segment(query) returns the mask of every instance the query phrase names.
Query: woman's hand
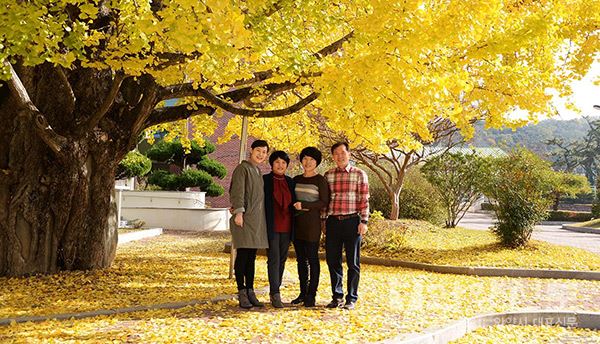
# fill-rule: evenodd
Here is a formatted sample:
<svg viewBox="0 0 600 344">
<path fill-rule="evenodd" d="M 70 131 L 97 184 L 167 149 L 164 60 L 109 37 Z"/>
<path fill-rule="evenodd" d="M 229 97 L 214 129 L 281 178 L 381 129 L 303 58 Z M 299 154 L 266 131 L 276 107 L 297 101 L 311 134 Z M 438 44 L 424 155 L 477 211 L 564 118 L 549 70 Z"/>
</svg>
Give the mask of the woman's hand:
<svg viewBox="0 0 600 344">
<path fill-rule="evenodd" d="M 235 215 L 234 222 L 237 226 L 242 227 L 243 227 L 243 213 L 239 213 Z"/>
</svg>

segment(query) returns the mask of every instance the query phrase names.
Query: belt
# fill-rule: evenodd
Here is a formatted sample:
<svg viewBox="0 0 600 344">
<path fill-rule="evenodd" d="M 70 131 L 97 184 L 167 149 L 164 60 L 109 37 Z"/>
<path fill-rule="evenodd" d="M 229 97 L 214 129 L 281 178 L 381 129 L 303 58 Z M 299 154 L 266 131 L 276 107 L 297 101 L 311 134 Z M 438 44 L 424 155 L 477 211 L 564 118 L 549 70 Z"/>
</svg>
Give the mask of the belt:
<svg viewBox="0 0 600 344">
<path fill-rule="evenodd" d="M 329 216 L 339 221 L 353 218 L 358 217 L 360 216 L 356 213 L 352 213 L 354 214 L 338 215 L 331 215 Z"/>
</svg>

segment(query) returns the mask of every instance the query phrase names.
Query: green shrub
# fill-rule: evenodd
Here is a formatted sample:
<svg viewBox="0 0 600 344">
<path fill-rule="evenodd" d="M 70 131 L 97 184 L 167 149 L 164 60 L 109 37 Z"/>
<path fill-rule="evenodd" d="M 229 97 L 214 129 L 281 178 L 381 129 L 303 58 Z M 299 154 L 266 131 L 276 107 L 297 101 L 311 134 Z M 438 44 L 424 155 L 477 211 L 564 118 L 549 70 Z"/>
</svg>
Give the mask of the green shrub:
<svg viewBox="0 0 600 344">
<path fill-rule="evenodd" d="M 562 211 L 550 211 L 547 220 L 552 221 L 556 221 L 579 222 L 583 222 L 588 221 L 594 218 L 592 213 L 588 212 L 566 211 Z"/>
<path fill-rule="evenodd" d="M 146 155 L 152 160 L 173 163 L 183 168 L 183 164 L 184 156 L 186 164 L 195 164 L 202 160 L 206 155 L 215 151 L 215 147 L 214 144 L 206 140 L 204 146 L 202 146 L 195 140 L 191 141 L 191 150 L 186 153 L 184 148 L 179 140 L 174 140 L 169 142 L 165 141 L 161 141 L 156 143 L 147 151 Z"/>
<path fill-rule="evenodd" d="M 216 197 L 222 195 L 224 192 L 224 188 L 220 185 L 213 182 L 209 186 L 205 188 L 206 196 L 212 197 Z"/>
<path fill-rule="evenodd" d="M 158 186 L 162 189 L 167 190 L 179 190 L 179 181 L 176 175 L 164 170 L 156 170 L 151 173 L 148 179 L 148 184 L 150 184 Z"/>
<path fill-rule="evenodd" d="M 195 187 L 199 187 L 202 191 L 206 192 L 208 196 L 214 197 L 222 195 L 224 193 L 224 189 L 219 185 L 214 182 L 210 174 L 206 172 L 189 168 L 191 169 L 186 169 L 179 175 L 170 173 L 163 170 L 156 170 L 149 176 L 148 183 L 150 184 L 159 186 L 162 190 L 183 191 L 187 188 Z"/>
<path fill-rule="evenodd" d="M 152 161 L 142 154 L 137 151 L 132 151 L 127 153 L 125 157 L 121 161 L 118 166 L 116 175 L 116 179 L 130 178 L 135 177 L 143 176 L 147 174 L 150 170 L 152 166 Z"/>
<path fill-rule="evenodd" d="M 215 160 L 203 156 L 197 164 L 198 168 L 207 172 L 212 176 L 217 177 L 221 179 L 225 177 L 227 173 L 225 166 Z"/>
<path fill-rule="evenodd" d="M 385 256 L 386 253 L 396 253 L 406 245 L 406 234 L 409 227 L 404 223 L 397 221 L 376 218 L 372 218 L 370 222 L 368 234 L 363 237 L 362 244 L 362 249 L 366 252 L 372 254 Z"/>
<path fill-rule="evenodd" d="M 422 175 L 418 168 L 414 167 L 408 171 L 405 178 L 404 185 L 399 198 L 399 218 L 404 218 L 422 220 L 437 224 L 443 224 L 445 217 L 445 212 L 438 193 L 434 188 Z M 384 188 L 378 182 L 374 182 L 370 188 L 370 207 L 372 211 L 381 211 L 386 218 L 390 218 L 391 208 L 391 200 Z M 369 180 L 373 181 L 373 177 Z"/>
<path fill-rule="evenodd" d="M 516 248 L 526 245 L 530 238 L 533 229 L 536 223 L 544 219 L 547 215 L 547 210 L 551 202 L 549 195 L 554 185 L 554 173 L 549 164 L 525 149 L 517 149 L 508 156 L 494 161 L 494 166 L 487 178 L 485 187 L 487 195 L 498 203 L 494 210 L 498 220 L 492 230 L 497 236 L 502 244 L 507 247 Z"/>
<path fill-rule="evenodd" d="M 370 211 L 377 211 L 383 214 L 384 217 L 389 218 L 391 211 L 391 201 L 389 196 L 385 189 L 381 186 L 375 184 L 371 184 L 369 188 L 369 195 L 370 193 L 369 201 Z"/>
<path fill-rule="evenodd" d="M 204 146 L 200 146 L 195 140 L 191 142 L 191 147 L 189 151 L 186 151 L 179 140 L 175 140 L 170 142 L 162 141 L 155 144 L 148 150 L 147 155 L 154 160 L 168 164 L 173 164 L 183 168 L 183 170 L 178 176 L 165 171 L 155 171 L 148 180 L 149 184 L 157 185 L 163 189 L 184 191 L 186 188 L 197 187 L 206 192 L 208 196 L 215 197 L 224 194 L 224 188 L 214 182 L 213 177 L 223 179 L 226 175 L 227 171 L 224 165 L 215 160 L 209 158 L 205 155 L 215 151 L 215 145 L 206 140 Z M 192 166 L 195 164 L 197 168 L 188 168 L 183 166 Z"/>
</svg>

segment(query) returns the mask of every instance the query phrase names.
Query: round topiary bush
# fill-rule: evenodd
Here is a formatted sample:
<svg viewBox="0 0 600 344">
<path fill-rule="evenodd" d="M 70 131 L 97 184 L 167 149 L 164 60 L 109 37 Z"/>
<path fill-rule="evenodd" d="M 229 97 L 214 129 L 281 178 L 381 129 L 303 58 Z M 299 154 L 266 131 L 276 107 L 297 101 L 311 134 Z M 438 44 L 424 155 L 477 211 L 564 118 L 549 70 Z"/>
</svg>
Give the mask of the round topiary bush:
<svg viewBox="0 0 600 344">
<path fill-rule="evenodd" d="M 118 166 L 116 175 L 115 179 L 119 179 L 137 177 L 146 175 L 151 169 L 152 165 L 151 160 L 142 154 L 137 151 L 132 151 L 127 153 L 125 157 L 121 161 Z"/>
</svg>

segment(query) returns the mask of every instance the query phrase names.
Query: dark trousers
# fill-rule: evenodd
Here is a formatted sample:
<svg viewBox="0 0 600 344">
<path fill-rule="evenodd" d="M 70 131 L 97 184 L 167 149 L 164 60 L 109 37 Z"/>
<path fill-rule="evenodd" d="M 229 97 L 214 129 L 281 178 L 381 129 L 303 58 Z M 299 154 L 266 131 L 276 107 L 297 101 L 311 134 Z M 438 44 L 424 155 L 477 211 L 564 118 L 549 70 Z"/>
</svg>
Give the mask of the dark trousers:
<svg viewBox="0 0 600 344">
<path fill-rule="evenodd" d="M 253 289 L 253 286 L 255 274 L 255 264 L 257 249 L 244 248 L 237 249 L 234 267 L 235 274 L 238 290 L 247 289 Z"/>
<path fill-rule="evenodd" d="M 319 282 L 320 270 L 320 263 L 318 255 L 319 243 L 296 239 L 293 241 L 297 259 L 299 282 L 300 280 L 300 296 L 310 296 L 315 297 L 317 292 Z"/>
<path fill-rule="evenodd" d="M 347 268 L 347 289 L 346 302 L 355 302 L 358 297 L 357 293 L 358 289 L 360 274 L 360 249 L 362 237 L 358 233 L 359 216 L 348 218 L 349 219 L 340 220 L 330 217 L 326 221 L 326 259 L 330 274 L 332 290 L 332 295 L 334 299 L 343 299 L 343 288 L 342 249 L 345 249 Z"/>
<path fill-rule="evenodd" d="M 290 233 L 279 233 L 275 232 L 272 240 L 269 240 L 269 248 L 267 251 L 267 258 L 268 276 L 271 295 L 279 293 L 279 290 L 281 285 L 284 272 L 285 264 L 288 254 L 290 239 Z"/>
</svg>

